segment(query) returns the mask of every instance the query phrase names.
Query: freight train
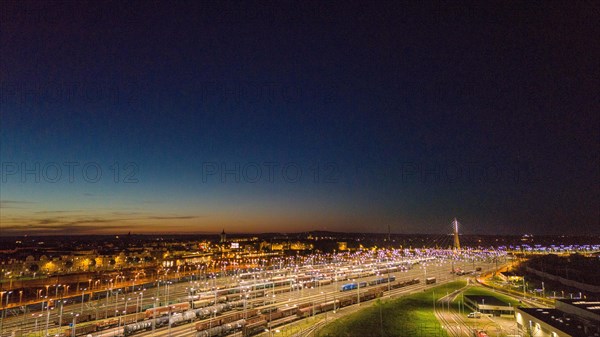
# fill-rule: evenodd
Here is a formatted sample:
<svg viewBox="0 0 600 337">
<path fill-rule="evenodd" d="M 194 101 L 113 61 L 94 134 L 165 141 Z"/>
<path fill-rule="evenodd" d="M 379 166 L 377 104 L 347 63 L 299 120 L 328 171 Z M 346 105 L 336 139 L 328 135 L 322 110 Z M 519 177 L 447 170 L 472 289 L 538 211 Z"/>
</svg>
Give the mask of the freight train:
<svg viewBox="0 0 600 337">
<path fill-rule="evenodd" d="M 345 292 L 343 291 L 348 291 L 360 288 L 364 288 L 367 286 L 367 282 L 355 282 L 351 283 L 345 284 L 341 286 L 340 291 Z"/>
<path fill-rule="evenodd" d="M 396 277 L 393 275 L 386 278 L 378 278 L 369 282 L 369 285 L 372 286 L 380 284 L 383 284 L 395 281 Z"/>
<path fill-rule="evenodd" d="M 350 294 L 322 303 L 304 303 L 290 307 L 284 307 L 262 312 L 255 309 L 245 300 L 241 300 L 236 296 L 228 297 L 233 301 L 227 301 L 227 296 L 215 296 L 218 302 L 214 304 L 215 294 L 212 300 L 208 302 L 204 299 L 148 309 L 143 312 L 135 313 L 137 308 L 127 308 L 127 312 L 133 311 L 135 314 L 101 320 L 91 324 L 76 326 L 74 336 L 71 328 L 64 330 L 59 336 L 69 337 L 85 335 L 117 327 L 117 329 L 104 333 L 108 336 L 131 336 L 137 333 L 167 326 L 175 326 L 199 320 L 204 321 L 196 323 L 197 337 L 212 336 L 223 336 L 237 330 L 242 330 L 246 336 L 262 331 L 268 326 L 269 328 L 311 315 L 332 310 L 379 297 L 389 288 L 395 289 L 419 283 L 418 278 L 407 281 L 397 281 L 393 277 L 377 279 L 370 282 L 360 282 L 360 288 L 367 288 L 358 295 Z M 369 287 L 369 285 L 381 285 L 381 283 L 392 283 L 388 286 Z M 292 287 L 282 287 L 281 291 L 290 291 Z M 242 308 L 248 308 L 247 310 L 230 312 Z M 264 292 L 256 293 L 264 297 Z M 359 284 L 353 284 L 357 289 Z"/>
<path fill-rule="evenodd" d="M 386 289 L 385 287 L 380 287 L 361 292 L 360 296 L 352 295 L 347 295 L 342 298 L 321 303 L 304 303 L 299 305 L 288 307 L 281 307 L 274 310 L 266 310 L 260 313 L 255 310 L 248 314 L 246 318 L 242 318 L 243 312 L 238 312 L 213 320 L 196 323 L 196 328 L 197 332 L 196 337 L 223 336 L 235 331 L 243 331 L 243 336 L 248 336 L 265 331 L 265 329 L 273 328 L 289 322 L 336 309 L 357 303 L 359 301 L 366 301 L 381 297 Z"/>
<path fill-rule="evenodd" d="M 426 278 L 425 283 L 426 284 L 435 284 L 436 282 L 436 278 L 434 277 L 428 277 L 430 278 Z"/>
</svg>

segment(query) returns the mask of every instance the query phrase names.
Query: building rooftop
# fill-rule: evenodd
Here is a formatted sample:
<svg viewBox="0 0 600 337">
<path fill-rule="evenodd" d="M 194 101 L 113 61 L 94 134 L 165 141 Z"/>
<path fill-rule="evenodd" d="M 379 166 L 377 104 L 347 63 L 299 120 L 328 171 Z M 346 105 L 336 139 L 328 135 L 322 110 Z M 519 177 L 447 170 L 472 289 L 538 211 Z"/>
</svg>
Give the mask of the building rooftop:
<svg viewBox="0 0 600 337">
<path fill-rule="evenodd" d="M 594 317 L 600 321 L 600 301 L 589 301 L 578 299 L 560 299 L 558 301 L 585 311 L 590 314 L 589 317 Z M 560 304 L 556 307 L 560 309 Z"/>
<path fill-rule="evenodd" d="M 591 322 L 583 320 L 574 315 L 570 315 L 558 309 L 538 308 L 526 308 L 520 307 L 517 309 L 534 317 L 540 321 L 544 322 L 572 336 L 595 336 L 594 333 L 599 327 L 591 325 Z M 589 330 L 585 329 L 586 325 Z"/>
</svg>

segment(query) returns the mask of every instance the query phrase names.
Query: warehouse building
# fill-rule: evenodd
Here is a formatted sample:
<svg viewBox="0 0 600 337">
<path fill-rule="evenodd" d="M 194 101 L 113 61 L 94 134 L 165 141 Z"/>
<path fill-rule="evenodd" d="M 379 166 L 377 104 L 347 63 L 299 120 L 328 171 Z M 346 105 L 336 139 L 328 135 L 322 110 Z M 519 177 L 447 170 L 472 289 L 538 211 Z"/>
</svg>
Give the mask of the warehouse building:
<svg viewBox="0 0 600 337">
<path fill-rule="evenodd" d="M 568 300 L 557 300 L 554 309 L 542 308 L 517 308 L 515 318 L 519 328 L 527 332 L 526 336 L 547 337 L 600 337 L 600 302 L 577 300 Z"/>
</svg>

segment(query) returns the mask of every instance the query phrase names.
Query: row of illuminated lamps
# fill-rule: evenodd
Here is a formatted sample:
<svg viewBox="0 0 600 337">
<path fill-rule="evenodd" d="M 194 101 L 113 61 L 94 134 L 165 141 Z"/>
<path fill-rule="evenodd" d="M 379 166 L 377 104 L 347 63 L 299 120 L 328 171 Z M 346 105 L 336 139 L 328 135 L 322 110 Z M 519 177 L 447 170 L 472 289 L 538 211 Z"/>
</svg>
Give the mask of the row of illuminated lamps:
<svg viewBox="0 0 600 337">
<path fill-rule="evenodd" d="M 62 287 L 63 289 L 62 296 L 67 296 L 69 293 L 69 289 L 72 285 L 64 284 L 54 284 L 52 285 L 45 285 L 46 291 L 44 296 L 50 296 L 49 291 L 49 287 L 55 287 L 55 297 L 59 297 L 59 288 Z M 122 275 L 117 275 L 114 280 L 112 279 L 106 280 L 107 288 L 112 288 L 120 282 L 127 282 L 126 276 Z M 92 284 L 93 279 L 88 279 L 88 288 L 80 288 L 79 290 L 83 292 L 88 290 L 98 289 L 99 285 L 103 281 L 99 279 L 93 282 L 93 287 Z M 44 290 L 43 288 L 36 290 L 36 297 L 38 300 L 42 298 L 42 293 Z M 137 273 L 135 277 L 130 281 L 135 282 L 141 273 Z M 19 292 L 22 298 L 22 291 Z M 18 302 L 21 303 L 22 299 Z"/>
<path fill-rule="evenodd" d="M 111 288 L 115 286 L 119 281 L 124 282 L 126 281 L 126 275 L 117 275 L 113 284 L 113 279 L 107 280 L 107 288 Z M 58 293 L 59 287 L 63 286 L 63 296 L 68 295 L 70 285 L 63 285 L 60 284 L 51 286 L 57 287 L 56 288 L 55 296 L 58 297 Z M 92 279 L 88 279 L 89 287 L 84 289 L 79 289 L 82 291 L 87 291 L 88 288 L 91 290 L 93 290 L 95 286 L 97 288 L 101 280 L 96 280 L 94 283 L 94 287 L 92 287 Z M 132 280 L 135 283 L 140 274 L 146 274 L 143 272 L 138 272 Z M 39 289 L 37 292 L 37 299 L 41 298 L 41 293 L 44 289 Z M 49 296 L 49 288 L 51 285 L 46 285 L 46 296 Z M 22 300 L 22 291 L 20 291 L 21 298 L 19 302 L 20 304 Z M 165 276 L 168 273 L 169 269 L 167 268 L 165 272 Z M 183 270 L 185 272 L 188 266 L 184 266 Z M 180 269 L 180 266 L 177 267 L 177 273 Z M 8 301 L 8 295 L 7 297 L 7 303 Z M 227 262 L 224 263 L 227 265 Z M 192 269 L 190 265 L 190 269 Z"/>
</svg>

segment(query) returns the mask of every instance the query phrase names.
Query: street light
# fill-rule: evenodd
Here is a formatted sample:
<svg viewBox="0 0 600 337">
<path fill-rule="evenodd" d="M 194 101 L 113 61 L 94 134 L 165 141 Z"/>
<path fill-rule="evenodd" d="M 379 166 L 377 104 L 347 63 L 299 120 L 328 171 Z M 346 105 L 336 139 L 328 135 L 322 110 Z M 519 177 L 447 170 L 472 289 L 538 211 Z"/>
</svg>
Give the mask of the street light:
<svg viewBox="0 0 600 337">
<path fill-rule="evenodd" d="M 166 284 L 166 303 L 168 306 L 170 302 L 169 301 L 169 296 L 170 286 L 172 283 L 171 281 L 167 281 Z"/>
<path fill-rule="evenodd" d="M 152 323 L 152 333 L 153 335 L 156 327 L 156 301 L 160 300 L 157 298 L 152 297 L 153 303 Z"/>
<path fill-rule="evenodd" d="M 172 308 L 169 304 L 168 319 L 169 317 L 168 324 L 168 335 L 169 337 L 171 336 L 171 332 L 172 312 Z"/>
<path fill-rule="evenodd" d="M 49 300 L 46 305 L 47 305 L 46 311 L 47 313 L 46 323 L 45 330 L 45 334 L 48 335 L 48 333 L 49 319 L 50 315 Z"/>
<path fill-rule="evenodd" d="M 74 314 L 73 319 L 72 336 L 76 336 L 76 318 L 80 315 L 78 314 Z"/>
<path fill-rule="evenodd" d="M 125 322 L 125 317 L 122 317 L 125 315 L 126 311 L 124 310 L 125 311 L 121 311 L 121 315 L 119 317 L 118 327 L 117 332 L 121 327 L 121 323 L 122 321 L 123 330 L 124 332 Z M 116 311 L 116 315 L 118 315 L 119 311 L 117 309 Z"/>
<path fill-rule="evenodd" d="M 0 305 L 1 303 L 1 295 L 3 295 L 5 293 L 7 294 L 6 303 L 5 307 L 2 313 L 2 316 L 0 320 L 0 336 L 3 332 L 3 322 L 6 317 L 7 308 L 9 300 L 9 297 L 12 292 L 13 291 L 9 291 L 7 292 L 3 291 L 0 296 Z"/>
<path fill-rule="evenodd" d="M 38 314 L 35 318 L 35 325 L 34 330 L 36 333 L 37 335 L 38 325 L 38 320 L 42 315 L 43 314 Z M 36 316 L 34 315 L 36 314 L 32 314 L 32 317 Z"/>
<path fill-rule="evenodd" d="M 62 318 L 64 303 L 66 301 L 62 300 L 63 301 L 59 300 L 60 305 L 59 318 L 59 331 L 62 325 Z"/>
<path fill-rule="evenodd" d="M 88 288 L 84 288 L 83 290 L 82 288 L 81 306 L 81 311 L 79 312 L 83 315 L 84 298 L 85 292 L 87 289 Z"/>
<path fill-rule="evenodd" d="M 138 310 L 140 306 L 139 302 L 140 296 L 140 294 L 135 292 L 134 293 L 135 297 L 136 295 L 136 304 L 135 308 L 136 318 L 136 322 L 137 320 L 137 316 Z"/>
<path fill-rule="evenodd" d="M 486 299 L 482 298 L 482 306 L 481 310 L 483 313 L 484 308 L 483 307 L 485 304 L 485 300 Z"/>
</svg>

